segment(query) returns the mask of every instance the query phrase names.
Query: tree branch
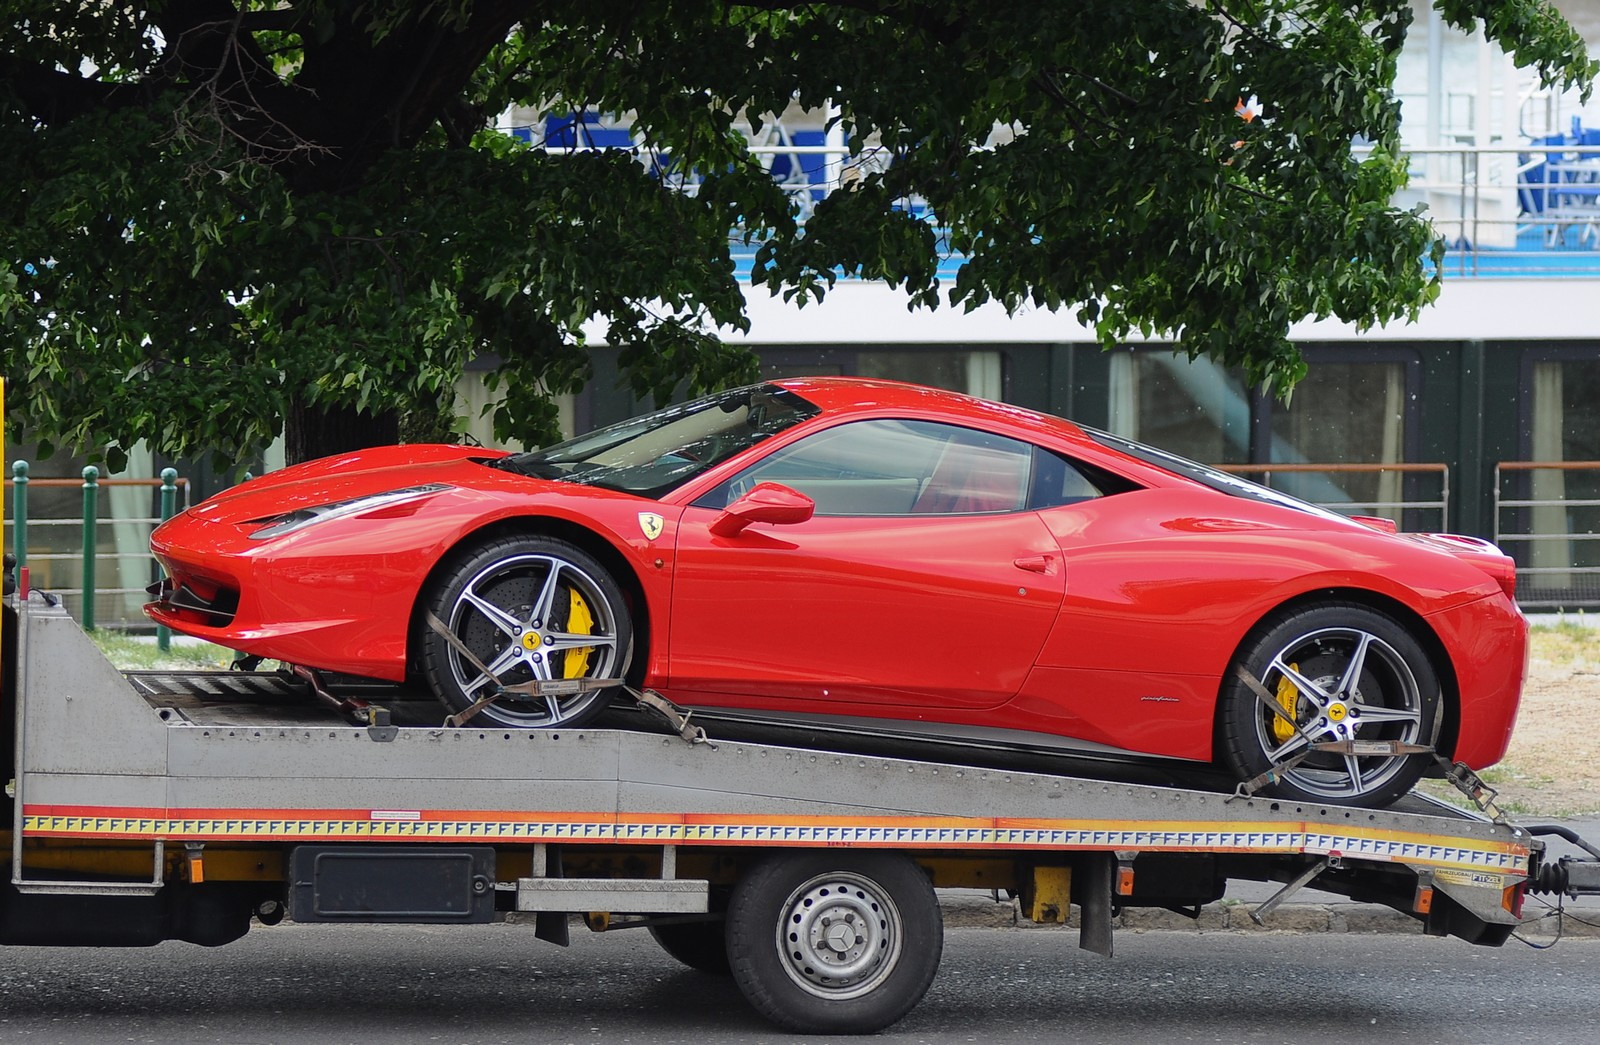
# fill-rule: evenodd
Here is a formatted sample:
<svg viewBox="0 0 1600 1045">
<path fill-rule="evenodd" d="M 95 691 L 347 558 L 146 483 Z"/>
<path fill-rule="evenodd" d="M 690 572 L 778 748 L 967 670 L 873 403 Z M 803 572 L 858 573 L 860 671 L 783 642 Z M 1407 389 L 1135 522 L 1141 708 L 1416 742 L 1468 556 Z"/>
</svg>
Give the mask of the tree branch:
<svg viewBox="0 0 1600 1045">
<path fill-rule="evenodd" d="M 119 109 L 134 108 L 142 105 L 151 93 L 149 85 L 108 82 L 21 60 L 14 54 L 0 54 L 0 81 L 8 85 L 33 119 L 47 125 L 66 123 L 83 114 L 100 108 Z"/>
</svg>

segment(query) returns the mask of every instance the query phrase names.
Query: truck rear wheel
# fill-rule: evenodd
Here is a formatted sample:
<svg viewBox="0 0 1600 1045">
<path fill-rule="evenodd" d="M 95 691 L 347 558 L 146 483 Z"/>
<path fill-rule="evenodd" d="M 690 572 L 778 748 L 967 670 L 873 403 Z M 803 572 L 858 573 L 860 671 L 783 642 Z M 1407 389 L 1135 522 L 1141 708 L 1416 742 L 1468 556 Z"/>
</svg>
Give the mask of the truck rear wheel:
<svg viewBox="0 0 1600 1045">
<path fill-rule="evenodd" d="M 942 950 L 942 918 L 929 878 L 909 858 L 899 854 L 795 851 L 774 854 L 752 868 L 735 887 L 727 914 L 727 946 L 734 978 L 754 1007 L 779 1026 L 803 1033 L 872 1033 L 894 1023 L 919 1002 L 934 979 Z"/>
</svg>

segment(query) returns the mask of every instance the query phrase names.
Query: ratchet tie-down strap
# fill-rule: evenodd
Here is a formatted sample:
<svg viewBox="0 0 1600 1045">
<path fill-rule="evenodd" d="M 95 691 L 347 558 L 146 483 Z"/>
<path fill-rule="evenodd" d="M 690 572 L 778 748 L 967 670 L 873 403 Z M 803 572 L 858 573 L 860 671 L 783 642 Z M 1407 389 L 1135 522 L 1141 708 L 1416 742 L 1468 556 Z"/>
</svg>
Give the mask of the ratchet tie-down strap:
<svg viewBox="0 0 1600 1045">
<path fill-rule="evenodd" d="M 1263 706 L 1284 722 L 1307 743 L 1301 750 L 1252 779 L 1241 782 L 1228 800 L 1251 797 L 1263 788 L 1281 780 L 1285 775 L 1313 754 L 1331 754 L 1361 756 L 1401 756 L 1415 754 L 1431 754 L 1442 771 L 1444 778 L 1469 798 L 1478 808 L 1498 822 L 1504 822 L 1504 815 L 1494 803 L 1498 793 L 1486 784 L 1464 763 L 1451 763 L 1429 746 L 1397 741 L 1347 740 L 1315 742 L 1297 723 L 1288 709 L 1244 666 L 1235 664 L 1234 673 Z"/>
<path fill-rule="evenodd" d="M 443 723 L 450 728 L 460 728 L 487 707 L 503 698 L 526 700 L 568 696 L 608 689 L 619 688 L 630 694 L 639 704 L 663 716 L 679 736 L 693 744 L 708 743 L 704 728 L 689 723 L 692 712 L 686 711 L 655 691 L 635 689 L 619 678 L 584 678 L 549 680 L 536 679 L 521 683 L 505 684 L 434 614 L 429 611 L 425 620 L 430 628 L 441 636 L 465 660 L 489 679 L 492 685 L 491 691 L 466 708 L 447 717 Z"/>
</svg>

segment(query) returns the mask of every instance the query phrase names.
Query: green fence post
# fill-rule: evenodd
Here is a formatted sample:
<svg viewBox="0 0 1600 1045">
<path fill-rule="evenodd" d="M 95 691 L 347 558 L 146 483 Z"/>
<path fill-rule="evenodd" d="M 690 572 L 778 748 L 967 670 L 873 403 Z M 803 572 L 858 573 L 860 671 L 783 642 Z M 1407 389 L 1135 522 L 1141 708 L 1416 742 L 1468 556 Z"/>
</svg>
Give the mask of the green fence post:
<svg viewBox="0 0 1600 1045">
<path fill-rule="evenodd" d="M 94 632 L 95 574 L 97 543 L 97 519 L 98 469 L 94 466 L 86 466 L 82 473 L 84 481 L 83 526 L 82 606 L 81 619 L 83 629 L 87 632 Z"/>
<path fill-rule="evenodd" d="M 162 470 L 161 475 L 162 484 L 160 488 L 160 518 L 162 522 L 169 520 L 175 513 L 175 502 L 177 489 L 176 482 L 178 475 L 176 469 L 169 467 Z M 171 643 L 171 630 L 163 625 L 159 625 L 156 632 L 158 649 L 162 652 L 169 652 Z M 158 576 L 158 582 L 162 579 Z"/>
<path fill-rule="evenodd" d="M 13 465 L 14 487 L 13 526 L 13 550 L 19 570 L 27 565 L 27 528 L 29 465 L 25 460 L 16 460 Z"/>
</svg>

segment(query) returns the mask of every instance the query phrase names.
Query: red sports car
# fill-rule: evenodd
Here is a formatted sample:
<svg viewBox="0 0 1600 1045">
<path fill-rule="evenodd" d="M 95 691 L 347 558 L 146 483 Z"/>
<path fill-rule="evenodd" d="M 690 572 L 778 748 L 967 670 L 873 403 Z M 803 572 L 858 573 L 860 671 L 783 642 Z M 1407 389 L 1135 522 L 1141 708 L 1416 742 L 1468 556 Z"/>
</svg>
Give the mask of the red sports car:
<svg viewBox="0 0 1600 1045">
<path fill-rule="evenodd" d="M 601 711 L 613 694 L 604 689 L 531 696 L 532 680 L 625 679 L 689 706 L 925 724 L 909 728 L 1052 738 L 1101 750 L 1217 763 L 1243 780 L 1277 769 L 1276 794 L 1295 799 L 1386 805 L 1410 788 L 1438 752 L 1479 769 L 1501 758 L 1513 723 L 1525 663 L 1526 623 L 1513 600 L 1515 568 L 1492 544 L 1463 536 L 1400 534 L 1381 520 L 1354 521 L 1150 447 L 1027 410 L 912 385 L 849 379 L 796 379 L 719 392 L 528 454 L 428 445 L 373 449 L 283 469 L 220 494 L 161 526 L 151 544 L 169 576 L 149 616 L 177 630 L 285 662 L 388 680 L 419 680 L 456 711 L 495 697 L 480 713 L 505 726 L 575 726 Z"/>
</svg>

